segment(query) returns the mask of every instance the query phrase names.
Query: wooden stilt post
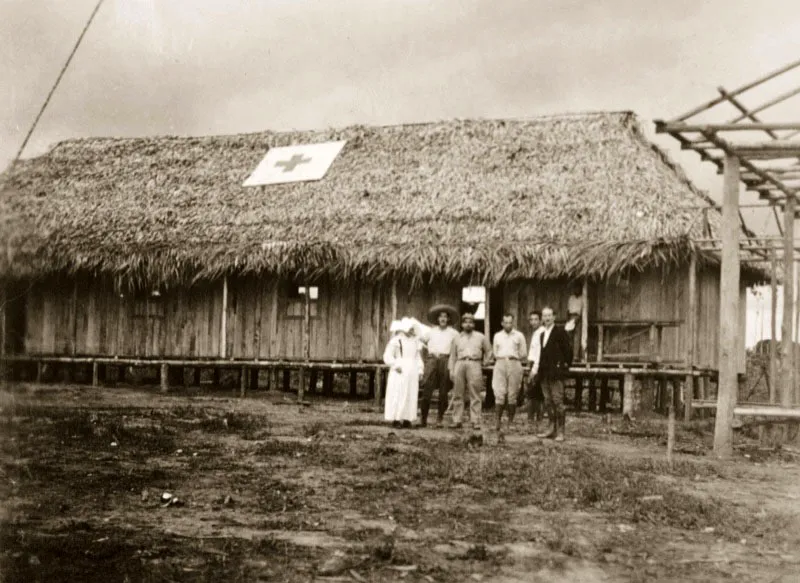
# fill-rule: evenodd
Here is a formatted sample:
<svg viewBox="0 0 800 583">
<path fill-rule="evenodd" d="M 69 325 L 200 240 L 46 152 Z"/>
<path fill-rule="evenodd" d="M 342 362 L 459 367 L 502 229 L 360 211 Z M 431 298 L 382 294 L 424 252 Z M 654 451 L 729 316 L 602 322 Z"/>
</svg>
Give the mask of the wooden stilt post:
<svg viewBox="0 0 800 583">
<path fill-rule="evenodd" d="M 354 399 L 357 395 L 357 371 L 350 371 L 350 397 Z"/>
<path fill-rule="evenodd" d="M 252 367 L 249 372 L 249 390 L 253 391 L 257 391 L 259 387 L 259 368 L 255 367 Z"/>
<path fill-rule="evenodd" d="M 373 398 L 374 398 L 375 394 L 376 386 L 375 370 L 369 372 L 369 396 Z"/>
<path fill-rule="evenodd" d="M 589 368 L 588 349 L 588 331 L 589 327 L 588 316 L 588 278 L 584 278 L 582 289 L 582 301 L 581 326 L 580 338 L 581 358 L 584 359 L 586 367 Z"/>
<path fill-rule="evenodd" d="M 99 366 L 100 366 L 98 362 L 94 361 L 92 364 L 92 386 L 96 388 L 99 384 Z"/>
<path fill-rule="evenodd" d="M 39 384 L 41 383 L 43 379 L 44 363 L 40 361 L 39 360 L 36 364 L 36 383 Z"/>
<path fill-rule="evenodd" d="M 334 374 L 332 370 L 327 370 L 323 376 L 323 395 L 326 397 L 330 397 L 333 395 L 334 381 Z"/>
<path fill-rule="evenodd" d="M 374 392 L 375 406 L 380 408 L 382 398 L 383 386 L 383 371 L 379 366 L 376 370 L 375 375 L 376 380 L 375 383 L 375 394 Z"/>
<path fill-rule="evenodd" d="M 247 375 L 248 371 L 246 367 L 242 366 L 240 369 L 239 379 L 240 389 L 240 397 L 245 397 L 247 390 Z"/>
<path fill-rule="evenodd" d="M 687 374 L 684 386 L 684 421 L 688 423 L 692 419 L 694 394 L 693 371 L 695 359 L 697 306 L 697 272 L 696 255 L 692 252 L 690 259 L 688 270 L 688 308 L 686 321 L 687 347 L 686 362 Z"/>
<path fill-rule="evenodd" d="M 794 311 L 795 317 L 791 355 L 792 355 L 792 389 L 790 405 L 796 402 L 796 396 L 798 392 L 797 351 L 795 347 L 795 336 L 800 328 L 800 271 L 796 262 L 793 265 L 795 280 L 795 294 Z"/>
<path fill-rule="evenodd" d="M 773 404 L 777 403 L 778 392 L 777 388 L 779 384 L 778 371 L 778 350 L 777 337 L 778 333 L 777 324 L 777 302 L 778 298 L 777 279 L 777 271 L 778 267 L 777 254 L 775 250 L 770 250 L 771 274 L 771 328 L 770 326 L 771 334 L 769 346 L 769 402 Z"/>
<path fill-rule="evenodd" d="M 635 380 L 633 374 L 625 374 L 623 382 L 623 417 L 629 419 L 633 419 L 635 415 L 634 407 L 635 409 L 634 399 L 635 391 L 634 386 Z"/>
<path fill-rule="evenodd" d="M 670 472 L 673 468 L 673 454 L 675 439 L 675 405 L 677 393 L 677 387 L 678 381 L 673 380 L 668 383 L 668 428 L 667 451 L 667 461 Z"/>
<path fill-rule="evenodd" d="M 792 309 L 794 297 L 793 257 L 794 235 L 794 219 L 796 204 L 795 198 L 791 196 L 786 199 L 784 214 L 784 225 L 783 312 L 781 336 L 781 370 L 779 388 L 781 405 L 787 407 L 791 405 L 793 390 L 792 384 L 794 352 L 793 339 L 793 326 Z"/>
<path fill-rule="evenodd" d="M 284 393 L 291 390 L 291 369 L 283 369 L 283 377 L 282 384 Z"/>
<path fill-rule="evenodd" d="M 733 416 L 738 394 L 738 351 L 740 321 L 739 302 L 740 269 L 739 260 L 739 182 L 740 174 L 738 157 L 726 153 L 724 164 L 724 176 L 722 222 L 720 233 L 722 241 L 720 287 L 719 371 L 718 392 L 715 423 L 714 452 L 719 457 L 729 457 L 733 451 Z M 788 256 L 792 257 L 791 247 Z M 792 218 L 795 211 L 792 206 Z"/>
<path fill-rule="evenodd" d="M 160 387 L 162 392 L 168 392 L 169 388 L 169 365 L 165 363 L 162 363 L 160 369 Z"/>
<path fill-rule="evenodd" d="M 219 350 L 220 358 L 227 358 L 227 317 L 228 295 L 228 280 L 227 276 L 223 276 L 222 300 L 220 326 L 220 343 Z"/>
</svg>

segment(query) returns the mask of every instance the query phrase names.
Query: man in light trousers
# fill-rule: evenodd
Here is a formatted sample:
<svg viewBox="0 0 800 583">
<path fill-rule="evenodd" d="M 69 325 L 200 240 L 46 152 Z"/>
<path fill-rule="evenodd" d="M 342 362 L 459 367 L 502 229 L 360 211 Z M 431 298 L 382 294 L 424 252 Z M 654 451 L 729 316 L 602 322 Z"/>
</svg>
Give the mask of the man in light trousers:
<svg viewBox="0 0 800 583">
<path fill-rule="evenodd" d="M 474 315 L 465 313 L 462 317 L 462 333 L 453 341 L 448 367 L 454 387 L 453 423 L 452 428 L 461 428 L 463 421 L 465 393 L 469 395 L 470 403 L 470 419 L 475 429 L 480 429 L 482 409 L 481 394 L 483 387 L 483 366 L 489 363 L 492 357 L 492 348 L 487 338 L 481 333 L 474 330 Z"/>
</svg>

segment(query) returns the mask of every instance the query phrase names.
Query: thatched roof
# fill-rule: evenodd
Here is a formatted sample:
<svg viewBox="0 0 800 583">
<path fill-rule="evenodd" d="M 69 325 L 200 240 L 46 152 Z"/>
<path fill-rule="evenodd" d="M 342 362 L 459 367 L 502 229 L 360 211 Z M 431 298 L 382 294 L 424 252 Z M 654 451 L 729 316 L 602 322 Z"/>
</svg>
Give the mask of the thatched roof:
<svg viewBox="0 0 800 583">
<path fill-rule="evenodd" d="M 464 277 L 493 281 L 511 277 L 606 276 L 623 270 L 682 262 L 694 249 L 692 238 L 702 237 L 702 211 L 707 200 L 644 136 L 633 113 L 597 113 L 522 120 L 457 121 L 385 127 L 353 127 L 336 130 L 190 138 L 82 139 L 63 142 L 41 157 L 19 163 L 0 180 L 0 215 L 5 223 L 0 234 L 0 275 L 25 277 L 65 271 L 105 272 L 138 280 L 174 281 L 189 278 L 211 278 L 234 272 L 303 273 L 348 276 L 357 272 L 371 276 Z M 344 138 L 348 142 L 322 181 L 254 188 L 240 186 L 270 147 L 324 141 Z"/>
</svg>

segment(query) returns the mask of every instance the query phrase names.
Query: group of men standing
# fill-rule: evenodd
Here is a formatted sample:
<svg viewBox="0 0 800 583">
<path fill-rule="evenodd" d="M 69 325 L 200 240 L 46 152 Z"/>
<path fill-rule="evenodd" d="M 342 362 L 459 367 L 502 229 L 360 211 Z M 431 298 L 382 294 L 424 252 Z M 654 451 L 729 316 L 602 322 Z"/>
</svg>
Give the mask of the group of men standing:
<svg viewBox="0 0 800 583">
<path fill-rule="evenodd" d="M 461 332 L 452 327 L 459 314 L 452 306 L 438 305 L 431 309 L 429 318 L 435 326 L 421 331 L 419 339 L 427 349 L 422 378 L 421 425 L 426 427 L 433 393 L 438 391 L 437 426 L 442 424 L 449 405 L 448 396 L 452 386 L 453 428 L 463 427 L 466 399 L 469 403 L 469 418 L 475 429 L 481 426 L 483 380 L 483 367 L 494 362 L 492 385 L 496 407 L 496 429 L 501 431 L 503 414 L 507 413 L 508 425 L 513 423 L 517 407 L 521 404 L 523 382 L 527 388 L 527 408 L 529 427 L 538 437 L 564 441 L 565 418 L 563 382 L 573 359 L 572 341 L 564 329 L 555 325 L 553 310 L 548 307 L 530 314 L 531 338 L 529 344 L 521 332 L 515 328 L 514 315 L 504 314 L 502 321 L 502 330 L 496 333 L 491 343 L 481 332 L 475 330 L 475 316 L 469 313 L 461 315 Z M 547 432 L 536 433 L 536 423 L 542 419 L 543 410 L 548 411 L 551 427 Z M 526 360 L 531 365 L 531 370 L 526 380 L 523 364 Z"/>
</svg>

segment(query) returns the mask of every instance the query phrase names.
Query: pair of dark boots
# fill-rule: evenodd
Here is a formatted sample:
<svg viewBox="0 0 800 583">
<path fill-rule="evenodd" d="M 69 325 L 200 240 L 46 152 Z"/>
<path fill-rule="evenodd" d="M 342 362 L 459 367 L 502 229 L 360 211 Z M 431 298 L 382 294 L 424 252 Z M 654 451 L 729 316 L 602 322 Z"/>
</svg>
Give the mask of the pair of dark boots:
<svg viewBox="0 0 800 583">
<path fill-rule="evenodd" d="M 412 425 L 410 421 L 406 420 L 402 421 L 393 421 L 391 425 L 392 425 L 393 428 L 403 428 L 407 429 L 412 427 Z"/>
<path fill-rule="evenodd" d="M 564 435 L 565 429 L 565 423 L 566 415 L 562 412 L 556 412 L 555 410 L 551 410 L 550 417 L 551 426 L 549 431 L 537 434 L 537 437 L 543 439 L 553 439 L 558 442 L 563 442 L 565 439 Z"/>
<path fill-rule="evenodd" d="M 496 431 L 500 432 L 503 412 L 507 410 L 508 412 L 508 422 L 509 428 L 513 423 L 516 411 L 516 404 L 496 404 Z"/>
</svg>

